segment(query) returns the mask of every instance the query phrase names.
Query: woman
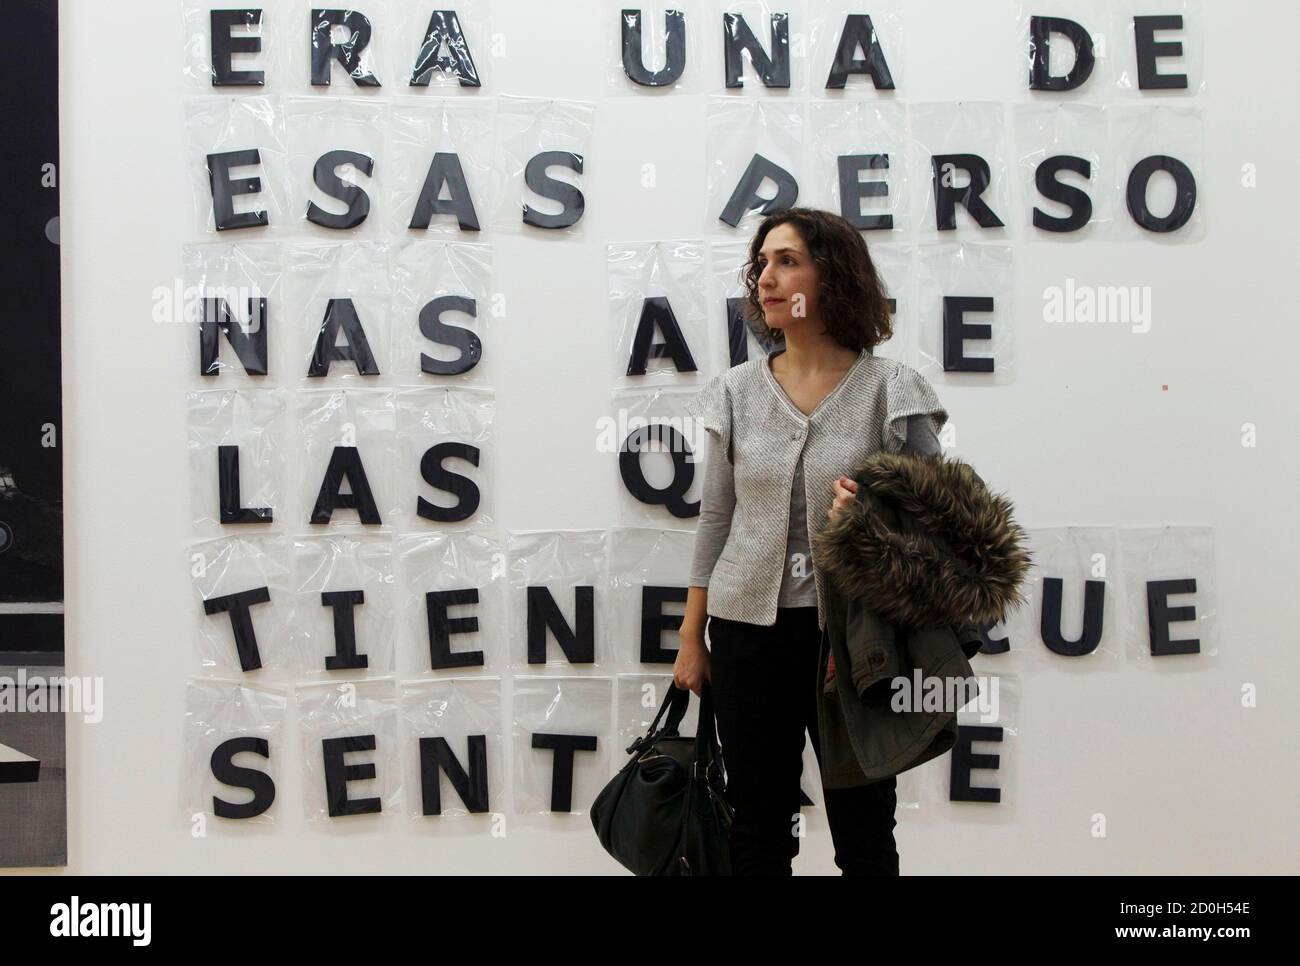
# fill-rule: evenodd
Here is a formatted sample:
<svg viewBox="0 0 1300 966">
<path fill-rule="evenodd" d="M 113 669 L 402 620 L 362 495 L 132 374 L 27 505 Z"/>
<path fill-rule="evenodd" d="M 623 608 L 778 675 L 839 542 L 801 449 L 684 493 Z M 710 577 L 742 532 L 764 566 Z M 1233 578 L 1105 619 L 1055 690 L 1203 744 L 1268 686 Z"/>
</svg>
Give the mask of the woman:
<svg viewBox="0 0 1300 966">
<path fill-rule="evenodd" d="M 771 215 L 757 229 L 744 271 L 748 322 L 770 354 L 732 368 L 711 380 L 688 407 L 709 432 L 702 503 L 674 681 L 697 694 L 709 680 L 727 778 L 727 796 L 737 815 L 731 836 L 732 869 L 737 875 L 788 874 L 798 849 L 800 784 L 805 729 L 810 733 L 820 763 L 815 682 L 825 609 L 822 576 L 809 557 L 809 528 L 822 526 L 855 499 L 857 484 L 846 475 L 875 450 L 941 453 L 936 434 L 948 417 L 928 383 L 913 369 L 871 353 L 893 334 L 887 295 L 859 232 L 838 215 L 799 207 Z M 899 874 L 894 838 L 896 791 L 894 778 L 868 784 L 863 776 L 822 777 L 837 866 L 846 874 Z"/>
</svg>

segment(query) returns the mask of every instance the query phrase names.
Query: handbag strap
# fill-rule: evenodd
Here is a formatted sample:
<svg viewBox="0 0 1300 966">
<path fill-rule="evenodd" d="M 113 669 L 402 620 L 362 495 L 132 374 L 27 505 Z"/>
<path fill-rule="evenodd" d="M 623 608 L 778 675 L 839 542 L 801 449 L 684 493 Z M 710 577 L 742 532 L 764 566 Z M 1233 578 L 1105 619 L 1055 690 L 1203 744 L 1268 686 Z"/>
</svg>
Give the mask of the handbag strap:
<svg viewBox="0 0 1300 966">
<path fill-rule="evenodd" d="M 706 679 L 701 688 L 701 703 L 696 736 L 696 778 L 703 777 L 707 780 L 709 769 L 716 763 L 720 768 L 724 767 L 721 750 L 716 737 L 712 692 L 710 683 Z"/>
<path fill-rule="evenodd" d="M 689 692 L 680 690 L 670 681 L 668 691 L 646 733 L 635 740 L 625 751 L 630 754 L 638 751 L 663 735 L 676 735 L 681 722 L 688 708 L 689 700 Z M 669 715 L 662 731 L 658 730 L 659 723 L 667 710 Z"/>
</svg>

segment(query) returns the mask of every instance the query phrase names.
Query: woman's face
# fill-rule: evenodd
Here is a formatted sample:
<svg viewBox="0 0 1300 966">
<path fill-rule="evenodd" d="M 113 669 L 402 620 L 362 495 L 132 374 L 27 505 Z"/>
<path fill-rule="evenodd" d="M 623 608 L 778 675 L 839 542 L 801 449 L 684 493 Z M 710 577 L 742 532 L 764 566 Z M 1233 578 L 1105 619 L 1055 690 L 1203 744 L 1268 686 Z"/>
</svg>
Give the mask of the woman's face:
<svg viewBox="0 0 1300 966">
<path fill-rule="evenodd" d="M 801 324 L 803 320 L 817 317 L 817 298 L 819 290 L 818 271 L 797 228 L 787 223 L 772 228 L 766 235 L 755 264 L 760 272 L 757 285 L 759 298 L 767 325 L 773 328 L 784 328 Z"/>
</svg>

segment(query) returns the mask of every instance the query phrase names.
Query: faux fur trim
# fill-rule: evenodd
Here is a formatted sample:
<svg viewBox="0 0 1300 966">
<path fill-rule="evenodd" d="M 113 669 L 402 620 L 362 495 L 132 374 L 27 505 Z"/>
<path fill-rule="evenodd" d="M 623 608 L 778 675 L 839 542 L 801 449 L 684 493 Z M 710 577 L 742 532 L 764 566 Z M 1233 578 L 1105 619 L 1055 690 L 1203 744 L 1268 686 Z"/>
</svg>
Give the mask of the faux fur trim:
<svg viewBox="0 0 1300 966">
<path fill-rule="evenodd" d="M 1026 532 L 1013 520 L 1013 505 L 1004 495 L 991 493 L 974 470 L 960 459 L 906 452 L 893 454 L 881 451 L 868 458 L 853 475 L 859 484 L 858 498 L 812 538 L 813 561 L 846 597 L 860 598 L 879 615 L 892 622 L 916 626 L 986 624 L 1003 619 L 1007 612 L 1025 601 L 1020 586 L 1031 565 Z M 911 514 L 921 532 L 905 534 L 881 517 L 882 502 Z"/>
</svg>

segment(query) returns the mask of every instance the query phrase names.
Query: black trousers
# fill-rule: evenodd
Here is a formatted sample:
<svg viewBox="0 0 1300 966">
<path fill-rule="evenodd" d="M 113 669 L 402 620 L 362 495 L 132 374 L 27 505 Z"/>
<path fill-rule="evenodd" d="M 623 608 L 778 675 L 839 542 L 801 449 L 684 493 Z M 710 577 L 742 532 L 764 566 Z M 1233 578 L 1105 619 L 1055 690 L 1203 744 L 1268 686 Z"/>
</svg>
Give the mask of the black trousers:
<svg viewBox="0 0 1300 966">
<path fill-rule="evenodd" d="M 790 875 L 799 847 L 798 818 L 805 729 L 820 761 L 815 691 L 820 640 L 816 606 L 780 608 L 774 626 L 756 625 L 709 616 L 707 627 L 710 650 L 710 673 L 716 720 L 727 778 L 726 797 L 736 813 L 731 835 L 732 866 L 735 875 Z M 896 780 L 891 778 L 857 787 L 823 791 L 837 863 L 843 875 L 898 875 L 900 866 L 895 841 Z"/>
</svg>

